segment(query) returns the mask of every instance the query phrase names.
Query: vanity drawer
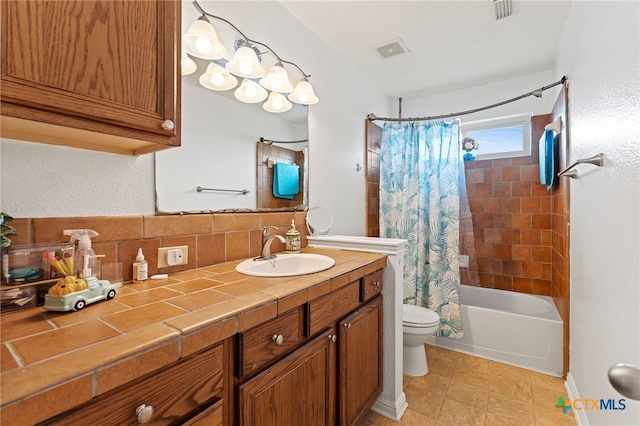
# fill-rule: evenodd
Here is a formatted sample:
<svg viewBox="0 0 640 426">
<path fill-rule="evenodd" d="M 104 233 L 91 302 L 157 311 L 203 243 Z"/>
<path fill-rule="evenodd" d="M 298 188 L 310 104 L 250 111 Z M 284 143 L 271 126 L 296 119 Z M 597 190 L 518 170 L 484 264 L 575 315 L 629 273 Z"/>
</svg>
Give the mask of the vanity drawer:
<svg viewBox="0 0 640 426">
<path fill-rule="evenodd" d="M 260 369 L 272 361 L 296 348 L 305 338 L 304 307 L 300 306 L 288 312 L 240 334 L 239 342 L 240 346 L 239 355 L 239 377 L 244 377 Z"/>
<path fill-rule="evenodd" d="M 309 314 L 310 336 L 328 327 L 333 327 L 342 318 L 357 308 L 360 304 L 360 280 L 357 280 L 340 289 L 314 300 L 309 303 Z"/>
<path fill-rule="evenodd" d="M 382 286 L 383 270 L 379 270 L 367 275 L 363 277 L 362 301 L 365 302 L 380 294 L 382 290 Z"/>
<path fill-rule="evenodd" d="M 146 379 L 119 387 L 79 407 L 44 424 L 63 425 L 112 425 L 117 426 L 138 424 L 139 420 L 136 410 L 142 406 L 152 407 L 153 413 L 147 422 L 156 425 L 183 424 L 191 419 L 197 419 L 206 408 L 223 399 L 224 378 L 223 373 L 223 342 L 209 350 L 186 359 L 158 373 L 151 373 Z"/>
</svg>

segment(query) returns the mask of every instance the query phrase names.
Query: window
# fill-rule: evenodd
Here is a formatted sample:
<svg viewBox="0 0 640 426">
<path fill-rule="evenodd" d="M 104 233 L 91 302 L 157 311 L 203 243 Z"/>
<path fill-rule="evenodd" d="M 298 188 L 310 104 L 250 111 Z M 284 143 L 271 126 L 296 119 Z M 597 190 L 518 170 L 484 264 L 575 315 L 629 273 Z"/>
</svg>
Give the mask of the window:
<svg viewBox="0 0 640 426">
<path fill-rule="evenodd" d="M 531 119 L 532 115 L 530 113 L 464 123 L 461 124 L 463 136 L 472 138 L 479 144 L 479 148 L 472 152 L 477 160 L 484 160 L 528 156 L 531 154 Z"/>
</svg>

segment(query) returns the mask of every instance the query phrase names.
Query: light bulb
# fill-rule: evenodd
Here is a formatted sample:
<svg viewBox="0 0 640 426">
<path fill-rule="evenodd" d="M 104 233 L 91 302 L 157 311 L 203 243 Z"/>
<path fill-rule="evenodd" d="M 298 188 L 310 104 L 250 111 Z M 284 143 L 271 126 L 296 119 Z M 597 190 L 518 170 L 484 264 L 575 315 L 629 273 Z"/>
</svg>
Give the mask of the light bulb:
<svg viewBox="0 0 640 426">
<path fill-rule="evenodd" d="M 238 66 L 241 73 L 247 75 L 251 74 L 253 68 L 252 64 L 246 61 L 241 61 Z"/>
<path fill-rule="evenodd" d="M 210 54 L 213 49 L 213 45 L 210 39 L 200 36 L 198 37 L 197 37 L 194 43 L 195 48 L 199 53 L 206 54 Z"/>
<path fill-rule="evenodd" d="M 225 81 L 224 75 L 222 73 L 218 72 L 213 72 L 210 78 L 211 83 L 215 86 L 219 87 L 223 85 Z"/>
<path fill-rule="evenodd" d="M 277 99 L 273 101 L 272 106 L 275 110 L 280 110 L 283 108 L 284 104 L 282 100 L 281 99 Z"/>
<path fill-rule="evenodd" d="M 309 97 L 308 94 L 304 93 L 300 93 L 299 98 L 301 103 L 305 103 L 309 101 Z"/>
<path fill-rule="evenodd" d="M 245 88 L 245 94 L 250 98 L 255 98 L 258 92 L 257 88 L 252 85 L 250 85 Z"/>
</svg>

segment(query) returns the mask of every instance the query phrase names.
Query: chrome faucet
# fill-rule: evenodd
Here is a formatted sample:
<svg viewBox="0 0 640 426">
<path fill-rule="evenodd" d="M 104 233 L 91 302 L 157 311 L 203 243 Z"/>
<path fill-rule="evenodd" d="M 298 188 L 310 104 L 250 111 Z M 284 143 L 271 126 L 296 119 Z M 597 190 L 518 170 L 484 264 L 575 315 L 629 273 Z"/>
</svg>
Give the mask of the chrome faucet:
<svg viewBox="0 0 640 426">
<path fill-rule="evenodd" d="M 271 249 L 270 247 L 273 240 L 277 238 L 281 242 L 286 244 L 286 240 L 283 236 L 279 235 L 274 235 L 266 238 L 266 240 L 263 245 L 262 252 L 262 256 L 254 260 L 271 260 L 276 258 L 276 256 L 271 254 Z"/>
</svg>

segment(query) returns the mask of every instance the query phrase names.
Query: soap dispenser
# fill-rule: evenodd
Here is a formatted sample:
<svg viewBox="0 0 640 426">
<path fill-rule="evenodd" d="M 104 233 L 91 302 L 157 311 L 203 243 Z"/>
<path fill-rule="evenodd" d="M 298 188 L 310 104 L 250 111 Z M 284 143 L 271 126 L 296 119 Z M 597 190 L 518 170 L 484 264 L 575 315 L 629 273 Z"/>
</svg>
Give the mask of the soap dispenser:
<svg viewBox="0 0 640 426">
<path fill-rule="evenodd" d="M 300 240 L 300 232 L 295 229 L 295 222 L 292 218 L 291 224 L 291 228 L 286 234 L 286 251 L 290 253 L 296 253 L 300 252 L 301 243 Z"/>
<path fill-rule="evenodd" d="M 71 243 L 78 241 L 77 249 L 74 255 L 73 262 L 75 276 L 79 278 L 87 278 L 93 276 L 100 277 L 100 262 L 99 258 L 92 249 L 91 238 L 99 235 L 96 231 L 89 229 L 74 229 L 70 230 L 64 230 L 62 234 L 71 236 Z"/>
</svg>

